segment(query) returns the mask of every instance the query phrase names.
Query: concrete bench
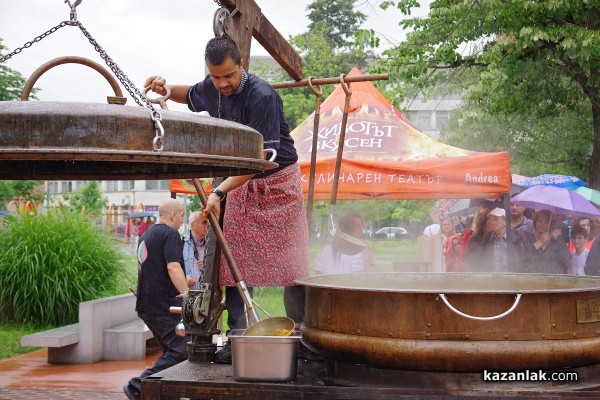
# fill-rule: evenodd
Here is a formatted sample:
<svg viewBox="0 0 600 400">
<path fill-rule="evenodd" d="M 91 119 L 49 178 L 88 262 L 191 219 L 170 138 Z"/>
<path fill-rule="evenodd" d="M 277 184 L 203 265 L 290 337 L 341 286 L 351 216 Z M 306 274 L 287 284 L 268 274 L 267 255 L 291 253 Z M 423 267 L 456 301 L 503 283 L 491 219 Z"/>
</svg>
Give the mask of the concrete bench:
<svg viewBox="0 0 600 400">
<path fill-rule="evenodd" d="M 48 347 L 48 362 L 52 364 L 55 360 L 59 360 L 64 349 L 73 348 L 79 341 L 79 323 L 32 334 L 21 337 L 21 346 L 26 347 Z"/>
<path fill-rule="evenodd" d="M 147 340 L 152 339 L 154 335 L 141 319 L 133 321 L 110 328 L 104 330 L 103 337 L 103 360 L 141 360 L 145 359 L 146 351 L 146 344 Z"/>
<path fill-rule="evenodd" d="M 117 341 L 123 340 L 131 347 L 131 351 L 123 351 L 120 359 L 140 360 L 144 358 L 145 352 L 146 340 L 152 338 L 152 334 L 135 312 L 135 296 L 131 293 L 79 303 L 79 323 L 46 331 L 24 336 L 21 339 L 21 345 L 25 347 L 48 347 L 48 362 L 55 364 L 83 364 L 92 363 L 105 359 L 104 348 L 109 348 L 108 353 L 114 356 L 115 352 L 107 339 L 105 344 L 105 330 L 116 329 L 116 332 L 108 332 L 109 338 L 117 334 Z M 123 345 L 119 343 L 115 345 L 115 349 L 124 349 Z M 142 347 L 144 356 L 140 357 Z M 141 336 L 137 332 L 144 332 Z"/>
</svg>

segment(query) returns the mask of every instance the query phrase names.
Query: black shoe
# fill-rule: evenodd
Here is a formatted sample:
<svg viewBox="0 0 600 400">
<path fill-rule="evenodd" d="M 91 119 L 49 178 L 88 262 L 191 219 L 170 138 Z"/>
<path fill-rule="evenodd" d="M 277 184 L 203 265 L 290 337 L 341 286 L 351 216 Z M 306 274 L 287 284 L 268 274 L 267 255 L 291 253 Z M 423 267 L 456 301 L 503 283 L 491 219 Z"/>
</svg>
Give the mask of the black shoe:
<svg viewBox="0 0 600 400">
<path fill-rule="evenodd" d="M 140 400 L 141 396 L 140 392 L 132 386 L 130 384 L 126 384 L 128 385 L 123 386 L 123 390 L 129 400 Z"/>
<path fill-rule="evenodd" d="M 305 345 L 301 342 L 300 341 L 297 353 L 298 359 L 308 360 L 313 361 L 324 361 L 324 357 L 321 353 L 314 350 L 313 350 Z"/>
<path fill-rule="evenodd" d="M 220 350 L 215 353 L 215 361 L 213 362 L 220 364 L 232 364 L 232 355 L 231 344 L 228 340 Z"/>
</svg>

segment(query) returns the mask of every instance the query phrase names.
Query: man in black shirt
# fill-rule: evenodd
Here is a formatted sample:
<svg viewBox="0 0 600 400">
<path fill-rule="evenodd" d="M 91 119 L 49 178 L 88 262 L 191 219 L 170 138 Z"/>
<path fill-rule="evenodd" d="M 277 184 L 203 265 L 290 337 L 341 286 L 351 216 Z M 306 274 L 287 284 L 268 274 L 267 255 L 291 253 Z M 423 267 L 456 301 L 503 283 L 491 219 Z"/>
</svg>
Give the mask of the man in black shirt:
<svg viewBox="0 0 600 400">
<path fill-rule="evenodd" d="M 139 316 L 153 333 L 155 338 L 163 349 L 163 353 L 152 367 L 147 369 L 139 376 L 132 379 L 122 388 L 130 400 L 140 400 L 141 386 L 141 380 L 148 376 L 175 365 L 187 359 L 187 351 L 186 347 L 189 337 L 176 336 L 175 329 L 180 320 L 180 316 L 169 312 L 169 307 L 180 305 L 175 296 L 185 292 L 188 288 L 184 270 L 182 257 L 183 243 L 178 230 L 184 220 L 184 207 L 177 199 L 166 199 L 159 206 L 159 221 L 141 237 L 138 249 L 138 279 L 136 309 Z"/>
</svg>

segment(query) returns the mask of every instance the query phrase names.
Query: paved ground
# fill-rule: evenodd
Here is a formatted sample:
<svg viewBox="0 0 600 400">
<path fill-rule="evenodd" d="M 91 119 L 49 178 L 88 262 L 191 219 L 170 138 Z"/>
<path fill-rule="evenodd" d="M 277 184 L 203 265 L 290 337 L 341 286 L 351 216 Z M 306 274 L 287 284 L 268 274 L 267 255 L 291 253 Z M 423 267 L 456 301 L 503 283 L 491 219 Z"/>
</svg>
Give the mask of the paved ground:
<svg viewBox="0 0 600 400">
<path fill-rule="evenodd" d="M 137 361 L 102 361 L 94 364 L 68 365 L 53 365 L 47 364 L 47 350 L 41 350 L 7 359 L 0 360 L 0 400 L 65 400 L 69 399 L 110 400 L 126 400 L 127 398 L 122 391 L 122 387 L 132 376 L 136 376 L 148 366 L 153 365 L 156 358 L 160 352 L 160 347 L 148 347 L 148 355 L 145 360 Z"/>
</svg>

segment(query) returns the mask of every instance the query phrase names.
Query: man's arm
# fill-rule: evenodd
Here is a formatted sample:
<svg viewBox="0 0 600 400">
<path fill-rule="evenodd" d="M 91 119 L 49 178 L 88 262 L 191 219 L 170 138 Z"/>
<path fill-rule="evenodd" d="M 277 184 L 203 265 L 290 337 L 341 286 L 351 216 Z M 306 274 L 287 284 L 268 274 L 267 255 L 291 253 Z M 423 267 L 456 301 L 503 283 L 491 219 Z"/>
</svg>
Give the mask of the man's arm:
<svg viewBox="0 0 600 400">
<path fill-rule="evenodd" d="M 254 175 L 243 175 L 241 176 L 235 176 L 229 177 L 222 182 L 218 187 L 222 192 L 226 194 L 232 190 L 244 184 L 250 180 Z M 207 206 L 204 210 L 204 215 L 208 216 L 211 211 L 214 212 L 217 217 L 220 215 L 220 207 L 221 199 L 218 195 L 211 193 L 208 198 Z"/>
<path fill-rule="evenodd" d="M 169 276 L 172 282 L 176 288 L 181 294 L 185 293 L 188 289 L 187 281 L 183 270 L 179 262 L 169 262 L 167 266 Z"/>
</svg>

